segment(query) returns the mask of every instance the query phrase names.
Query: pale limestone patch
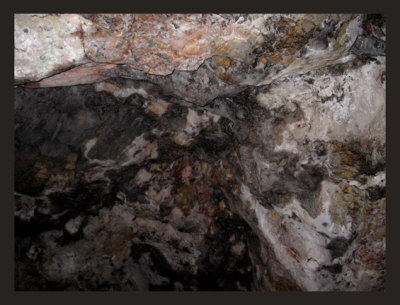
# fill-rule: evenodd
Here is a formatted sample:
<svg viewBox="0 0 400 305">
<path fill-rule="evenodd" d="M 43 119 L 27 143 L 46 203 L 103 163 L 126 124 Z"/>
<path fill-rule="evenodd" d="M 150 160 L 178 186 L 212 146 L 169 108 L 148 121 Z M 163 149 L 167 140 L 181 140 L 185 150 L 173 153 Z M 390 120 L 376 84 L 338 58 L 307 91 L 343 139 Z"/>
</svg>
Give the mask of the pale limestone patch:
<svg viewBox="0 0 400 305">
<path fill-rule="evenodd" d="M 134 183 L 138 185 L 138 186 L 142 186 L 151 179 L 153 175 L 144 168 L 141 168 L 136 175 L 134 179 Z"/>
<path fill-rule="evenodd" d="M 285 219 L 285 212 L 278 209 L 269 210 L 263 207 L 251 193 L 247 186 L 242 183 L 241 190 L 241 198 L 242 202 L 250 204 L 250 210 L 253 210 L 257 219 L 259 229 L 272 248 L 279 260 L 285 267 L 295 280 L 299 286 L 308 291 L 327 290 L 331 289 L 335 285 L 328 280 L 320 276 L 322 275 L 314 271 L 321 265 L 329 262 L 330 258 L 330 254 L 324 247 L 326 243 L 325 239 L 318 235 L 309 224 L 301 224 L 297 222 L 286 226 L 289 233 L 282 232 L 281 222 L 288 223 Z M 292 208 L 301 209 L 299 204 L 294 203 Z M 297 253 L 294 253 L 291 247 L 295 249 Z M 286 238 L 286 235 L 291 236 L 291 238 Z"/>
<path fill-rule="evenodd" d="M 158 116 L 162 116 L 168 109 L 171 105 L 171 104 L 160 99 L 153 100 L 153 99 L 148 102 L 148 106 L 147 107 L 150 112 Z"/>
<path fill-rule="evenodd" d="M 194 137 L 198 135 L 202 129 L 210 125 L 209 124 L 219 122 L 220 116 L 211 113 L 207 111 L 201 114 L 196 111 L 189 108 L 186 117 L 186 124 L 183 130 L 175 132 L 172 137 L 175 143 L 179 145 L 186 146 L 190 145 L 194 141 Z"/>
<path fill-rule="evenodd" d="M 92 159 L 88 157 L 89 151 L 94 147 L 97 142 L 97 138 L 96 137 L 89 140 L 85 143 L 84 157 L 92 164 L 97 164 L 98 166 L 91 170 L 86 173 L 87 178 L 90 182 L 99 179 L 109 181 L 108 177 L 105 177 L 105 173 L 110 170 L 117 169 L 134 164 L 141 164 L 144 160 L 149 159 L 154 159 L 158 157 L 158 146 L 156 141 L 152 142 L 146 141 L 143 134 L 137 137 L 118 154 L 115 159 L 106 160 Z"/>
<path fill-rule="evenodd" d="M 158 185 L 154 185 L 149 187 L 145 194 L 147 199 L 154 205 L 158 207 L 161 203 L 166 201 L 172 198 L 171 194 L 172 188 L 171 184 L 160 188 L 160 186 Z"/>
<path fill-rule="evenodd" d="M 78 216 L 78 217 L 71 219 L 65 224 L 65 229 L 69 234 L 73 235 L 77 233 L 78 232 L 83 220 L 83 218 L 82 216 Z"/>
<path fill-rule="evenodd" d="M 43 14 L 39 15 L 31 14 L 15 14 L 14 17 L 14 76 L 15 80 L 27 80 L 36 81 L 55 73 L 59 70 L 83 63 L 85 59 L 84 47 L 78 33 L 81 29 L 81 23 L 84 18 L 76 14 L 67 14 L 53 15 Z"/>
<path fill-rule="evenodd" d="M 294 152 L 298 152 L 306 138 L 311 141 L 320 140 L 328 141 L 333 140 L 341 141 L 355 139 L 376 139 L 383 143 L 385 142 L 385 87 L 381 80 L 381 76 L 385 71 L 385 59 L 381 58 L 381 64 L 371 63 L 362 66 L 345 74 L 337 75 L 327 74 L 324 78 L 320 76 L 321 71 L 315 71 L 308 75 L 290 77 L 278 83 L 274 84 L 268 92 L 258 94 L 257 99 L 260 105 L 271 110 L 285 107 L 289 112 L 294 112 L 297 104 L 301 113 L 300 119 L 286 122 L 284 127 L 278 133 L 276 151 L 286 150 Z M 312 84 L 307 83 L 309 79 L 313 80 Z"/>
<path fill-rule="evenodd" d="M 97 92 L 102 91 L 104 91 L 113 95 L 118 98 L 126 98 L 132 95 L 133 94 L 138 94 L 146 98 L 148 97 L 148 94 L 146 90 L 142 88 L 138 88 L 138 89 L 133 86 L 133 84 L 130 86 L 126 86 L 122 88 L 112 83 L 108 82 L 101 82 L 94 84 L 94 87 Z"/>
</svg>

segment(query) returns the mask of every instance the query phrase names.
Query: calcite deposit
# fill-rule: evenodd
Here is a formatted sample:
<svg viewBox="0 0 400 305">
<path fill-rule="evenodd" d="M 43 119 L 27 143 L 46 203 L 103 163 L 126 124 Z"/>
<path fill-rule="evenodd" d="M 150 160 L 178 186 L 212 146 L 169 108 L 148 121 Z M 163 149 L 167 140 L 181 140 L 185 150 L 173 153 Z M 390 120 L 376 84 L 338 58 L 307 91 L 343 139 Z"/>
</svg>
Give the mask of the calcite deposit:
<svg viewBox="0 0 400 305">
<path fill-rule="evenodd" d="M 15 14 L 15 49 L 15 290 L 135 291 L 139 290 L 212 291 L 385 291 L 386 256 L 386 105 L 386 19 L 378 14 Z"/>
</svg>

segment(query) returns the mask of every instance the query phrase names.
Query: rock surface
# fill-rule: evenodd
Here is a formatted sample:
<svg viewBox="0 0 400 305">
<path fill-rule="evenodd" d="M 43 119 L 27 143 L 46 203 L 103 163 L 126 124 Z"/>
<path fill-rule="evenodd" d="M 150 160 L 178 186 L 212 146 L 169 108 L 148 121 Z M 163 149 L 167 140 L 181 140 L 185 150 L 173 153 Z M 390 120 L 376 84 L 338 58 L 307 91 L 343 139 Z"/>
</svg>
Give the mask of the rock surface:
<svg viewBox="0 0 400 305">
<path fill-rule="evenodd" d="M 385 290 L 386 181 L 385 119 L 385 19 L 379 15 L 321 15 L 105 15 L 44 14 L 40 15 L 15 15 L 15 286 L 17 290 L 127 290 L 354 291 Z"/>
</svg>

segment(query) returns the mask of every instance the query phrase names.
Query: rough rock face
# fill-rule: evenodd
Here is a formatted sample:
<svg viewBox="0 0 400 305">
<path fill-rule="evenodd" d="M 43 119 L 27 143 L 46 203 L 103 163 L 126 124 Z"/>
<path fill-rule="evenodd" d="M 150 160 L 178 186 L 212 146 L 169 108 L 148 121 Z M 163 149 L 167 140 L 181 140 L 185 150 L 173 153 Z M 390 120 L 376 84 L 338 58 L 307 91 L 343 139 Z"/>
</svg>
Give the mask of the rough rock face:
<svg viewBox="0 0 400 305">
<path fill-rule="evenodd" d="M 363 291 L 384 290 L 386 266 L 385 120 L 385 18 L 380 15 L 110 15 L 39 14 L 15 16 L 15 286 L 17 290 L 149 290 Z"/>
</svg>

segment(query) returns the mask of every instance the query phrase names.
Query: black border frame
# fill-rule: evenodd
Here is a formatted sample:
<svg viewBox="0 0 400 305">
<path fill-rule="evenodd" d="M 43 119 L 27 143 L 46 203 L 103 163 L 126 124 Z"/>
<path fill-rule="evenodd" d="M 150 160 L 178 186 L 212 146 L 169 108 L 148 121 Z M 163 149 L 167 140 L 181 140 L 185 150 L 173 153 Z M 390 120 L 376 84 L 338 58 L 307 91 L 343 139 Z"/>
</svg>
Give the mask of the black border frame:
<svg viewBox="0 0 400 305">
<path fill-rule="evenodd" d="M 6 98 L 1 102 L 0 129 L 2 136 L 1 162 L 2 193 L 1 234 L 2 248 L 0 252 L 2 265 L 1 272 L 1 296 L 8 304 L 38 302 L 46 304 L 64 302 L 101 303 L 105 304 L 125 302 L 142 304 L 153 303 L 199 302 L 203 303 L 211 301 L 224 303 L 253 301 L 266 302 L 276 301 L 280 302 L 331 302 L 336 303 L 344 301 L 362 303 L 380 303 L 397 299 L 396 290 L 396 275 L 399 270 L 397 261 L 399 245 L 396 240 L 398 222 L 396 216 L 399 208 L 396 202 L 396 176 L 400 142 L 396 140 L 396 114 L 400 107 L 394 97 L 398 75 L 396 69 L 399 40 L 395 39 L 396 29 L 400 29 L 397 6 L 387 1 L 349 1 L 337 0 L 328 2 L 316 1 L 287 1 L 281 2 L 244 0 L 238 3 L 210 1 L 192 2 L 165 1 L 131 2 L 123 2 L 129 5 L 118 4 L 114 1 L 90 3 L 70 0 L 66 3 L 53 1 L 46 3 L 36 1 L 7 3 L 7 8 L 2 7 L 2 26 L 5 42 L 2 50 L 5 61 L 1 67 L 6 71 L 2 75 L 6 89 Z M 13 190 L 14 186 L 14 121 L 13 62 L 14 13 L 61 13 L 100 13 L 104 12 L 115 13 L 133 12 L 139 13 L 284 13 L 383 13 L 387 18 L 388 39 L 386 68 L 387 72 L 387 124 L 387 141 L 387 158 L 387 211 L 387 251 L 386 260 L 387 268 L 385 292 L 317 292 L 305 293 L 291 292 L 269 293 L 215 292 L 68 292 L 14 292 L 14 222 L 13 218 L 14 202 Z"/>
</svg>

